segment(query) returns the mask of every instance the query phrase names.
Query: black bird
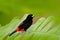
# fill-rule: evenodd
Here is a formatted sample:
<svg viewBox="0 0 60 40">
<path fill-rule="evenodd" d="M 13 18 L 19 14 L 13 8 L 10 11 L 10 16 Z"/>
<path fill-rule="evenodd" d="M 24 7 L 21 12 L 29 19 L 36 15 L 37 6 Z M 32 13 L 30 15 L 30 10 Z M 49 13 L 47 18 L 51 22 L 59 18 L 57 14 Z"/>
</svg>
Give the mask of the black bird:
<svg viewBox="0 0 60 40">
<path fill-rule="evenodd" d="M 16 32 L 21 32 L 25 31 L 32 25 L 33 19 L 33 14 L 29 14 L 25 20 L 17 27 L 19 28 L 16 28 L 16 30 L 12 32 L 9 36 L 10 36 Z"/>
</svg>

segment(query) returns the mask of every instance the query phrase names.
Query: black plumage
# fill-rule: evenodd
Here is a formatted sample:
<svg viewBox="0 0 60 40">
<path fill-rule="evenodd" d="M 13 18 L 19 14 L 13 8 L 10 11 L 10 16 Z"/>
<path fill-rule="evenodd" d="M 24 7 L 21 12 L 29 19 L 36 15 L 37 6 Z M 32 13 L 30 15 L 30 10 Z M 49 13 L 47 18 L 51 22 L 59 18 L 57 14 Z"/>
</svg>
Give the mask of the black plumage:
<svg viewBox="0 0 60 40">
<path fill-rule="evenodd" d="M 33 20 L 33 15 L 31 14 L 29 14 L 25 20 L 19 25 L 17 30 L 13 31 L 9 36 L 10 36 L 14 33 L 18 31 L 26 31 L 32 24 Z M 22 29 L 23 29 L 24 30 L 22 30 Z"/>
</svg>

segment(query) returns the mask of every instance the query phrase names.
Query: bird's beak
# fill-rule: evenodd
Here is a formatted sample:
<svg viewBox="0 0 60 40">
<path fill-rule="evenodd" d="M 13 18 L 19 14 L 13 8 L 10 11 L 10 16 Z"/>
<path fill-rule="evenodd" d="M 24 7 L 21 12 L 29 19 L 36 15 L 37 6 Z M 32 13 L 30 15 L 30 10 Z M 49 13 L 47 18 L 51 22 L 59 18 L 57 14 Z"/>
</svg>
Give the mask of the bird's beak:
<svg viewBox="0 0 60 40">
<path fill-rule="evenodd" d="M 34 16 L 35 15 L 31 16 L 34 17 Z"/>
</svg>

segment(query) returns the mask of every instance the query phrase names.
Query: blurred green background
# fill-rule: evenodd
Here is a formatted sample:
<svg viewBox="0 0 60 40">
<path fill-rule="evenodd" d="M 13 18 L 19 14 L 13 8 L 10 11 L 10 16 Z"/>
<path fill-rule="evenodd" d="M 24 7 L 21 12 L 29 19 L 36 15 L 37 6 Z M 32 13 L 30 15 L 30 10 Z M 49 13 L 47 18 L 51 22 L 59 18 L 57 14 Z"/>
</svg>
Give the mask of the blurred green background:
<svg viewBox="0 0 60 40">
<path fill-rule="evenodd" d="M 11 20 L 12 18 L 16 16 L 20 16 L 20 17 L 24 15 L 25 14 L 29 13 L 33 13 L 36 17 L 39 16 L 45 16 L 43 17 L 50 16 L 55 16 L 57 20 L 57 22 L 60 22 L 60 18 L 59 20 L 60 16 L 60 0 L 0 0 L 0 24 L 3 25 L 8 24 Z"/>
</svg>

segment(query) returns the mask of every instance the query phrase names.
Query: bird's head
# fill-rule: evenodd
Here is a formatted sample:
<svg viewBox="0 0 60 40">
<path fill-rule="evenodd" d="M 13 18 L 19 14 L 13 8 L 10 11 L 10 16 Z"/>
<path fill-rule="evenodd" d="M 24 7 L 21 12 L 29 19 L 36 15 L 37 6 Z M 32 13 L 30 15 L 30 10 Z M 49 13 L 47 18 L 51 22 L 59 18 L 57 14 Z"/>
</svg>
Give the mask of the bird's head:
<svg viewBox="0 0 60 40">
<path fill-rule="evenodd" d="M 34 16 L 33 14 L 29 14 L 27 17 L 28 20 L 32 20 Z"/>
</svg>

